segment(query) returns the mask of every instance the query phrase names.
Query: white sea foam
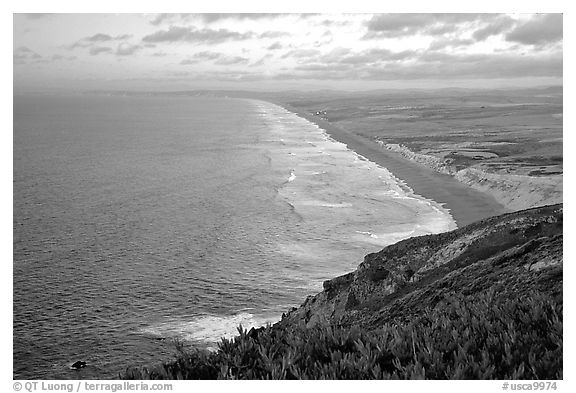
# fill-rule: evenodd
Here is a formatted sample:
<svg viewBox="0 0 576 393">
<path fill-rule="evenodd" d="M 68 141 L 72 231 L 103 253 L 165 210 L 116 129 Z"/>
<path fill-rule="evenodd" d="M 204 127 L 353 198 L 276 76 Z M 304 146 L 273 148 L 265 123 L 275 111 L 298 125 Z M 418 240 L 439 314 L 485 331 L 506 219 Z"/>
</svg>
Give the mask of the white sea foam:
<svg viewBox="0 0 576 393">
<path fill-rule="evenodd" d="M 302 200 L 297 202 L 297 205 L 302 206 L 313 206 L 317 207 L 338 208 L 344 208 L 350 207 L 354 206 L 350 203 L 345 202 L 341 203 L 332 203 L 320 200 Z"/>
<path fill-rule="evenodd" d="M 373 232 L 365 231 L 355 231 L 355 232 L 360 234 L 367 235 L 372 238 L 377 239 L 378 239 L 378 236 L 372 233 Z"/>
<path fill-rule="evenodd" d="M 354 248 L 356 243 L 361 242 L 378 246 L 385 246 L 412 236 L 443 232 L 457 227 L 448 210 L 436 202 L 415 194 L 410 187 L 387 170 L 357 153 L 348 149 L 346 145 L 333 139 L 320 127 L 278 106 L 264 102 L 253 101 L 263 113 L 267 113 L 270 117 L 264 117 L 269 123 L 271 140 L 281 140 L 284 144 L 271 150 L 273 165 L 279 169 L 289 167 L 299 173 L 298 182 L 289 182 L 280 189 L 279 196 L 288 201 L 310 226 L 319 231 L 326 231 L 331 239 L 342 244 L 342 249 Z M 356 250 L 358 261 L 369 250 Z M 351 229 L 357 236 L 348 236 Z"/>
<path fill-rule="evenodd" d="M 162 338 L 176 338 L 194 342 L 201 342 L 205 344 L 213 344 L 219 342 L 222 338 L 226 338 L 230 339 L 238 334 L 237 328 L 241 325 L 243 329 L 257 328 L 279 320 L 279 315 L 263 315 L 257 316 L 246 310 L 236 314 L 227 316 L 217 315 L 206 315 L 192 316 L 188 318 L 169 318 L 156 324 L 142 328 L 140 333 Z"/>
</svg>

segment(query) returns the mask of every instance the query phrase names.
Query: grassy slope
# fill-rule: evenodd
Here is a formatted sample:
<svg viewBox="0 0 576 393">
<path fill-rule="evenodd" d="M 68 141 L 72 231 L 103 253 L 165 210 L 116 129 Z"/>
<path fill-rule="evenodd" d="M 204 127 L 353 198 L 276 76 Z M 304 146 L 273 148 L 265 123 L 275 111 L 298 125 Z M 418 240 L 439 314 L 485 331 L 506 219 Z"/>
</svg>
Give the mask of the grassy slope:
<svg viewBox="0 0 576 393">
<path fill-rule="evenodd" d="M 405 240 L 367 257 L 355 272 L 326 282 L 324 291 L 291 312 L 275 325 L 247 332 L 243 330 L 234 340 L 222 340 L 218 352 L 183 351 L 176 361 L 151 369 L 129 369 L 123 378 L 212 379 L 267 379 L 271 378 L 348 379 L 428 378 L 433 379 L 561 379 L 562 373 L 562 206 L 556 205 L 496 217 L 448 233 Z"/>
</svg>

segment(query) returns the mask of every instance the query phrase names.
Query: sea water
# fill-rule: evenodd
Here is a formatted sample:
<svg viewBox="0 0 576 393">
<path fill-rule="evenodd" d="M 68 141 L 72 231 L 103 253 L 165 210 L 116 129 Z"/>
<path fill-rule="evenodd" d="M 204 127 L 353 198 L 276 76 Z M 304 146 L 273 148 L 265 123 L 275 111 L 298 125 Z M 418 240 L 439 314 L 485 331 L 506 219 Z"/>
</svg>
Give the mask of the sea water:
<svg viewBox="0 0 576 393">
<path fill-rule="evenodd" d="M 416 195 L 393 174 L 347 149 L 313 124 L 276 105 L 255 100 L 196 97 L 134 97 L 77 95 L 73 96 L 18 96 L 14 98 L 13 303 L 14 379 L 115 378 L 129 366 L 148 366 L 174 358 L 174 338 L 190 345 L 211 346 L 222 337 L 233 337 L 239 324 L 246 328 L 276 322 L 282 313 L 322 289 L 322 281 L 354 270 L 364 255 L 407 237 L 445 231 L 456 227 L 449 213 L 436 203 Z M 68 367 L 77 360 L 87 361 L 88 366 L 76 372 Z"/>
</svg>

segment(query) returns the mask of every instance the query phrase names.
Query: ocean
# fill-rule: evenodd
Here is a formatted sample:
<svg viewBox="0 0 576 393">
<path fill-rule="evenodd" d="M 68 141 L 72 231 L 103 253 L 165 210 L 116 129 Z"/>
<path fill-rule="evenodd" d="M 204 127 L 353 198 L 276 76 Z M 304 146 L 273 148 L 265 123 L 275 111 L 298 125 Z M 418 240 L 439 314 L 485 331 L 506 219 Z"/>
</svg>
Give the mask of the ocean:
<svg viewBox="0 0 576 393">
<path fill-rule="evenodd" d="M 331 139 L 322 129 L 277 105 L 257 100 L 199 97 L 134 97 L 77 95 L 73 96 L 14 96 L 13 225 L 13 362 L 15 379 L 113 379 L 130 366 L 148 366 L 174 358 L 176 340 L 192 345 L 213 347 L 220 337 L 233 337 L 239 324 L 246 328 L 276 322 L 289 308 L 300 305 L 307 296 L 322 290 L 322 281 L 354 270 L 366 254 L 408 237 L 446 231 L 457 227 L 448 211 L 433 201 L 417 196 L 407 185 L 387 171 Z M 70 365 L 77 360 L 86 361 L 88 367 L 71 371 Z"/>
</svg>

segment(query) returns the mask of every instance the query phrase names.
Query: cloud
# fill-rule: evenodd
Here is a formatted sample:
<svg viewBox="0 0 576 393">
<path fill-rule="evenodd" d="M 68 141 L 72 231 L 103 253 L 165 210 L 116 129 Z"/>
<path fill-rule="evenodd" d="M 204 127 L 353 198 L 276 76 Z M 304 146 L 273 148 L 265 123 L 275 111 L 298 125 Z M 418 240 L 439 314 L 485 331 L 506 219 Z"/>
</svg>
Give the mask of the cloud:
<svg viewBox="0 0 576 393">
<path fill-rule="evenodd" d="M 209 51 L 204 51 L 196 53 L 184 60 L 179 63 L 182 65 L 193 65 L 205 62 L 212 61 L 217 65 L 229 65 L 246 64 L 250 61 L 248 58 L 240 56 L 228 56 L 222 53 Z"/>
<path fill-rule="evenodd" d="M 412 50 L 408 50 L 396 52 L 383 48 L 373 48 L 358 52 L 353 52 L 351 48 L 338 47 L 324 54 L 315 49 L 300 49 L 289 51 L 280 57 L 285 58 L 292 57 L 298 59 L 298 63 L 301 67 L 300 68 L 308 66 L 321 68 L 325 65 L 330 66 L 336 66 L 340 67 L 354 65 L 363 66 L 377 64 L 382 65 L 388 62 L 397 62 L 416 58 L 420 52 Z"/>
<path fill-rule="evenodd" d="M 83 38 L 68 47 L 69 49 L 82 48 L 89 48 L 97 44 L 106 43 L 110 43 L 116 41 L 120 41 L 128 39 L 132 37 L 132 35 L 128 34 L 113 36 L 103 33 L 98 33 L 91 36 Z"/>
<path fill-rule="evenodd" d="M 116 50 L 109 46 L 102 46 L 98 43 L 107 43 L 111 44 L 115 41 L 129 37 L 131 36 L 125 35 L 114 37 L 104 34 L 98 34 L 92 37 L 88 37 L 75 44 L 74 47 L 80 46 L 84 48 L 88 48 L 88 53 L 92 56 L 97 56 L 101 54 L 113 54 L 117 56 L 131 56 L 143 48 L 143 46 L 131 44 L 126 42 L 122 42 L 117 45 Z"/>
<path fill-rule="evenodd" d="M 351 53 L 351 49 L 347 48 L 339 47 L 332 50 L 324 55 L 320 58 L 319 57 L 319 61 L 326 63 L 331 63 L 340 62 L 347 56 Z"/>
<path fill-rule="evenodd" d="M 78 58 L 75 56 L 67 56 L 59 54 L 54 54 L 49 57 L 44 57 L 32 50 L 24 46 L 16 48 L 13 55 L 14 63 L 19 65 L 23 64 L 36 63 L 47 63 L 59 61 L 72 61 Z"/>
<path fill-rule="evenodd" d="M 176 20 L 186 20 L 189 16 L 189 14 L 174 14 L 164 13 L 160 13 L 155 15 L 153 19 L 149 22 L 153 25 L 159 25 L 165 22 L 170 22 Z"/>
<path fill-rule="evenodd" d="M 367 23 L 368 31 L 385 32 L 396 35 L 404 35 L 420 29 L 424 26 L 430 23 L 430 15 L 424 14 L 385 14 L 381 15 L 374 15 Z"/>
<path fill-rule="evenodd" d="M 213 44 L 235 40 L 245 40 L 253 37 L 253 33 L 241 33 L 224 29 L 212 30 L 214 29 L 202 29 L 198 30 L 191 27 L 170 26 L 167 30 L 160 30 L 152 34 L 146 36 L 141 39 L 145 42 L 153 43 L 164 42 L 179 42 L 200 43 Z"/>
<path fill-rule="evenodd" d="M 121 35 L 115 36 L 111 36 L 107 34 L 99 33 L 89 37 L 84 38 L 83 40 L 89 42 L 105 42 L 117 40 L 123 40 L 128 39 L 132 37 L 132 35 L 128 34 Z"/>
<path fill-rule="evenodd" d="M 222 57 L 215 62 L 215 64 L 220 65 L 230 65 L 245 64 L 249 62 L 249 59 L 245 57 L 239 56 L 224 56 L 226 57 Z"/>
<path fill-rule="evenodd" d="M 375 15 L 365 23 L 369 32 L 363 37 L 367 39 L 374 38 L 388 38 L 414 35 L 418 34 L 437 35 L 441 35 L 457 31 L 460 27 L 460 24 L 492 19 L 498 16 L 495 14 L 464 14 L 451 13 L 447 14 L 381 14 Z"/>
<path fill-rule="evenodd" d="M 321 52 L 319 50 L 315 49 L 296 49 L 291 51 L 290 51 L 281 56 L 281 58 L 287 58 L 289 57 L 301 59 L 299 58 L 305 58 L 314 56 L 318 56 Z"/>
<path fill-rule="evenodd" d="M 250 20 L 271 19 L 282 16 L 284 14 L 272 13 L 200 13 L 196 14 L 176 13 L 159 13 L 161 14 L 156 14 L 150 22 L 151 24 L 156 26 L 164 24 L 188 22 L 194 20 L 194 19 L 199 20 L 207 24 L 215 23 L 224 20 Z"/>
<path fill-rule="evenodd" d="M 283 47 L 283 46 L 280 42 L 276 42 L 274 43 L 268 47 L 266 48 L 269 50 L 275 50 L 282 49 Z"/>
<path fill-rule="evenodd" d="M 230 70 L 214 71 L 207 72 L 203 71 L 202 72 L 188 71 L 168 71 L 163 74 L 164 78 L 158 80 L 161 81 L 165 81 L 165 77 L 176 78 L 185 78 L 186 81 L 195 80 L 204 81 L 208 80 L 229 81 L 258 81 L 263 79 L 261 73 L 256 73 L 239 70 L 228 71 Z"/>
<path fill-rule="evenodd" d="M 255 67 L 263 65 L 266 59 L 273 57 L 273 55 L 269 53 L 265 55 L 257 61 L 248 65 L 251 67 Z"/>
<path fill-rule="evenodd" d="M 258 38 L 262 38 L 267 39 L 265 38 L 273 39 L 278 38 L 289 35 L 290 34 L 286 32 L 274 31 L 268 31 L 258 35 Z"/>
<path fill-rule="evenodd" d="M 106 47 L 94 46 L 90 48 L 89 53 L 90 55 L 95 56 L 104 53 L 113 53 L 113 52 L 112 48 Z"/>
<path fill-rule="evenodd" d="M 128 56 L 133 54 L 142 48 L 138 45 L 133 45 L 126 43 L 122 43 L 120 44 L 119 44 L 115 54 L 119 56 Z"/>
<path fill-rule="evenodd" d="M 14 64 L 24 64 L 28 63 L 37 62 L 41 60 L 42 56 L 25 46 L 20 46 L 14 50 L 13 55 L 13 60 Z"/>
<path fill-rule="evenodd" d="M 472 45 L 478 41 L 471 39 L 464 39 L 454 38 L 452 39 L 440 39 L 432 42 L 428 48 L 428 50 L 434 51 L 447 48 L 453 48 Z"/>
<path fill-rule="evenodd" d="M 217 21 L 229 19 L 244 20 L 248 20 L 271 19 L 284 15 L 279 13 L 206 13 L 204 14 L 197 14 L 204 22 L 209 23 L 217 22 Z"/>
<path fill-rule="evenodd" d="M 501 16 L 492 22 L 479 29 L 474 32 L 472 36 L 475 40 L 480 41 L 487 39 L 488 37 L 500 34 L 507 30 L 514 25 L 514 20 L 507 16 Z"/>
<path fill-rule="evenodd" d="M 543 56 L 539 55 L 525 55 L 505 53 L 496 55 L 488 54 L 459 55 L 440 52 L 406 50 L 401 52 L 392 52 L 386 49 L 377 48 L 357 53 L 346 53 L 346 48 L 342 51 L 344 55 L 339 58 L 334 53 L 315 58 L 311 61 L 299 64 L 290 71 L 277 74 L 274 78 L 285 79 L 351 80 L 410 80 L 429 79 L 438 80 L 461 79 L 495 79 L 504 78 L 511 79 L 521 77 L 562 77 L 562 58 L 561 54 Z M 411 60 L 407 62 L 402 60 Z"/>
<path fill-rule="evenodd" d="M 66 56 L 58 54 L 54 54 L 51 58 L 52 61 L 58 61 L 62 60 L 71 61 L 77 59 L 77 57 L 75 56 Z"/>
<path fill-rule="evenodd" d="M 333 64 L 364 65 L 377 63 L 381 64 L 385 62 L 400 61 L 413 58 L 417 55 L 417 51 L 407 50 L 396 53 L 384 48 L 374 48 L 359 52 L 352 52 L 352 49 L 340 47 L 314 59 L 313 60 L 318 63 Z"/>
<path fill-rule="evenodd" d="M 198 52 L 194 54 L 186 59 L 181 61 L 180 64 L 185 65 L 197 64 L 204 61 L 211 61 L 216 60 L 224 56 L 222 53 L 215 52 L 209 51 L 201 51 L 203 52 Z"/>
<path fill-rule="evenodd" d="M 350 21 L 338 21 L 327 19 L 326 19 L 319 23 L 323 26 L 328 27 L 334 27 L 332 26 L 341 27 L 350 25 L 354 22 Z"/>
<path fill-rule="evenodd" d="M 562 14 L 541 14 L 535 16 L 521 25 L 519 25 L 507 34 L 506 33 L 505 39 L 510 42 L 516 42 L 521 44 L 538 46 L 554 43 L 563 39 L 563 18 Z"/>
<path fill-rule="evenodd" d="M 219 58 L 223 56 L 223 54 L 221 53 L 210 51 L 201 51 L 203 52 L 198 52 L 193 55 L 192 57 L 196 59 L 207 60 L 214 60 Z"/>
</svg>

